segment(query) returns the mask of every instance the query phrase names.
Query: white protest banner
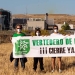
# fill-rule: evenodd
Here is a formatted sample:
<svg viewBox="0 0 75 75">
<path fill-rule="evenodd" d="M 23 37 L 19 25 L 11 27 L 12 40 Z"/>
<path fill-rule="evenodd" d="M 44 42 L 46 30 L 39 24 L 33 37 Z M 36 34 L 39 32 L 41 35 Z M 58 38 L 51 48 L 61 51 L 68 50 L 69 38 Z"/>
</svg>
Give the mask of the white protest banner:
<svg viewBox="0 0 75 75">
<path fill-rule="evenodd" d="M 71 56 L 75 56 L 75 37 L 74 39 L 75 36 L 73 35 L 69 36 L 57 36 L 53 37 L 49 36 L 35 36 L 31 37 L 33 36 L 18 37 L 12 37 L 13 49 L 13 57 L 15 58 L 30 57 L 60 57 Z"/>
</svg>

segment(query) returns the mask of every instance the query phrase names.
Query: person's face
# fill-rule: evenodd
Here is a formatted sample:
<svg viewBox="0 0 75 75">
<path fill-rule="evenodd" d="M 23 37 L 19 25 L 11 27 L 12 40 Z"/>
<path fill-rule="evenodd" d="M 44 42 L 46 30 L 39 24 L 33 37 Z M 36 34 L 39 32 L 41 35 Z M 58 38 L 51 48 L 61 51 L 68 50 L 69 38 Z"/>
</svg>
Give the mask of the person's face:
<svg viewBox="0 0 75 75">
<path fill-rule="evenodd" d="M 19 34 L 21 32 L 21 28 L 22 27 L 18 26 L 17 25 L 16 30 Z"/>
<path fill-rule="evenodd" d="M 39 36 L 40 34 L 40 32 L 38 31 L 36 31 L 36 35 Z"/>
<path fill-rule="evenodd" d="M 58 33 L 58 31 L 57 27 L 54 27 L 53 31 L 54 29 L 54 33 Z"/>
</svg>

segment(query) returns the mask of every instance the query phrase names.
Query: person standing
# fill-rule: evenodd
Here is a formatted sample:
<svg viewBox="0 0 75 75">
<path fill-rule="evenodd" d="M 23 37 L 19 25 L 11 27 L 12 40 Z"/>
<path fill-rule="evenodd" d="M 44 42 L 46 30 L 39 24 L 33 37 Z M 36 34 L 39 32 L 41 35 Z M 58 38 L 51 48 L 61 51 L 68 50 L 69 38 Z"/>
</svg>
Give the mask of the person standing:
<svg viewBox="0 0 75 75">
<path fill-rule="evenodd" d="M 46 72 L 44 71 L 43 62 L 43 57 L 34 57 L 33 70 L 36 71 L 38 62 L 40 63 L 40 67 L 41 71 Z M 40 36 L 41 34 L 40 28 L 36 27 L 38 28 L 35 28 L 35 36 Z"/>
<path fill-rule="evenodd" d="M 25 62 L 27 62 L 27 58 L 25 57 L 23 58 L 15 58 L 14 57 L 15 61 L 14 65 L 15 69 L 18 69 L 19 59 L 20 59 L 22 69 L 24 70 L 25 68 Z M 25 34 L 21 32 L 22 30 L 22 25 L 18 24 L 16 26 L 16 33 L 14 33 L 12 37 L 17 37 L 22 36 L 20 37 L 25 36 L 27 36 Z"/>
<path fill-rule="evenodd" d="M 62 35 L 58 33 L 58 26 L 54 25 L 53 29 L 53 33 L 49 36 L 51 36 L 55 37 L 59 35 L 59 36 Z M 55 63 L 56 57 L 52 57 L 51 60 L 52 58 L 52 72 L 56 71 L 55 70 Z M 58 60 L 59 72 L 63 72 L 61 70 L 61 57 L 57 57 Z"/>
</svg>

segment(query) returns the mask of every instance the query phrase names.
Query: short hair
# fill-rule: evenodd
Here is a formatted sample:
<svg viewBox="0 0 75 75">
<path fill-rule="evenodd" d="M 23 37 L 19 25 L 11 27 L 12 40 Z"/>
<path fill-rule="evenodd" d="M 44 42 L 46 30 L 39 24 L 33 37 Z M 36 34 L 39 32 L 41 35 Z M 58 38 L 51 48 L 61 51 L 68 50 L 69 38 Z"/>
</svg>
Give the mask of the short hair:
<svg viewBox="0 0 75 75">
<path fill-rule="evenodd" d="M 35 31 L 40 31 L 40 29 L 41 28 L 37 27 L 36 26 Z"/>
<path fill-rule="evenodd" d="M 41 31 L 39 27 L 35 28 L 35 36 L 36 34 L 36 33 L 38 30 L 41 36 Z"/>
<path fill-rule="evenodd" d="M 58 26 L 56 25 L 54 25 L 53 28 L 54 30 L 54 27 L 57 27 L 58 30 Z"/>
<path fill-rule="evenodd" d="M 17 26 L 21 26 L 20 27 L 22 30 L 22 25 L 20 24 L 16 24 L 15 28 L 17 28 Z"/>
</svg>

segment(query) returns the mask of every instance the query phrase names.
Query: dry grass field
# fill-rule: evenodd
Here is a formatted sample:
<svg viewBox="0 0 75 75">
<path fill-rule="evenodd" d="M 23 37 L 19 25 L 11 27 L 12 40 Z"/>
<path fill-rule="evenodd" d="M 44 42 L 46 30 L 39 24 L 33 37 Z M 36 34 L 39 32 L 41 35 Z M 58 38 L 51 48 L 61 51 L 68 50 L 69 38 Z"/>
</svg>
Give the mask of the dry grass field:
<svg viewBox="0 0 75 75">
<path fill-rule="evenodd" d="M 33 58 L 27 58 L 28 60 L 27 64 L 26 62 L 26 67 L 24 71 L 23 72 L 20 66 L 20 62 L 19 64 L 19 68 L 18 72 L 15 72 L 14 69 L 14 60 L 12 63 L 9 61 L 9 57 L 12 50 L 12 44 L 10 43 L 3 43 L 1 44 L 0 45 L 0 75 L 75 75 L 75 57 L 65 57 L 63 58 L 62 56 L 62 73 L 60 73 L 58 72 L 58 68 L 56 65 L 56 71 L 53 73 L 51 73 L 51 58 L 44 58 L 44 67 L 46 71 L 46 73 L 44 73 L 40 72 L 39 65 L 38 66 L 36 74 L 35 71 L 34 73 L 32 69 L 33 67 Z M 56 64 L 57 66 L 57 61 Z"/>
<path fill-rule="evenodd" d="M 63 21 L 70 23 L 70 24 L 74 24 L 75 26 L 75 15 L 62 14 L 50 14 L 49 13 L 48 18 L 53 18 L 54 19 L 54 23 L 59 24 L 63 24 L 65 22 Z M 26 14 L 28 15 L 22 14 L 16 14 L 12 15 L 12 17 L 19 18 L 40 18 L 45 19 L 45 14 Z"/>
</svg>

